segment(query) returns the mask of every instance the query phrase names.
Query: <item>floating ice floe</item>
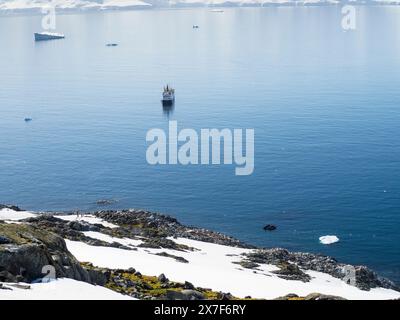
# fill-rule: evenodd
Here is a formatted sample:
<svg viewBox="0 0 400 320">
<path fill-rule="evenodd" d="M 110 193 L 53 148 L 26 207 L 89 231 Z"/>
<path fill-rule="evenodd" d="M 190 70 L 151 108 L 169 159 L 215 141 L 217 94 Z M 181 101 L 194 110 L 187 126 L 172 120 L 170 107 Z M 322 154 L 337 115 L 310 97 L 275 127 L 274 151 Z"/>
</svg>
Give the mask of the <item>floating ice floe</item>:
<svg viewBox="0 0 400 320">
<path fill-rule="evenodd" d="M 328 235 L 324 236 L 321 236 L 319 239 L 320 243 L 323 244 L 327 245 L 332 244 L 338 242 L 339 242 L 339 238 L 337 236 L 333 235 Z"/>
</svg>

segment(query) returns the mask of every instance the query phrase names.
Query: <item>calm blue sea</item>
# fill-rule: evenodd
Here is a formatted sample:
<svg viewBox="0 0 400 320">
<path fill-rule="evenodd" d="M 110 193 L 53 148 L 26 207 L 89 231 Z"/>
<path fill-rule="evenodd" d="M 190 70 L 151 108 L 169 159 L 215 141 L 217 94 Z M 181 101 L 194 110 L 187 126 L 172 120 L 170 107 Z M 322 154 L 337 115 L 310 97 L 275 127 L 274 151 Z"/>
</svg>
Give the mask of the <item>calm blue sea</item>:
<svg viewBox="0 0 400 320">
<path fill-rule="evenodd" d="M 222 13 L 212 13 L 205 9 L 132 11 L 57 16 L 57 30 L 66 34 L 66 40 L 38 43 L 33 42 L 33 32 L 41 29 L 41 17 L 0 17 L 0 203 L 12 203 L 31 210 L 97 209 L 97 199 L 116 199 L 118 208 L 144 208 L 174 215 L 184 223 L 215 229 L 261 246 L 279 246 L 294 250 L 324 253 L 349 263 L 367 265 L 393 280 L 400 281 L 400 6 L 358 7 L 357 30 L 350 32 L 342 31 L 340 7 L 231 8 Z M 252 176 L 235 177 L 234 166 L 149 166 L 146 161 L 146 131 L 152 128 L 167 128 L 169 120 L 177 120 L 179 128 L 255 128 L 255 170 Z M 167 114 L 160 105 L 161 88 L 169 81 L 178 91 L 175 109 Z M 319 244 L 318 237 L 329 234 L 338 235 L 340 242 L 330 247 Z M 277 231 L 266 233 L 261 229 L 266 224 L 278 225 Z M 105 47 L 108 42 L 118 43 L 119 47 Z M 25 124 L 24 117 L 34 120 Z"/>
</svg>

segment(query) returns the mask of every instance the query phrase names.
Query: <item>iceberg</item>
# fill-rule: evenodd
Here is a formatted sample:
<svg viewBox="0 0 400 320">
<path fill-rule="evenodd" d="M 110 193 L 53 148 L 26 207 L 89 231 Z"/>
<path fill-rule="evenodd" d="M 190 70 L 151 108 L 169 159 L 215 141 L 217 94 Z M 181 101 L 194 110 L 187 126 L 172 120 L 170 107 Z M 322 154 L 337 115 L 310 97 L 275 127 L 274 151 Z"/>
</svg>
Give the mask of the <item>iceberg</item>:
<svg viewBox="0 0 400 320">
<path fill-rule="evenodd" d="M 339 238 L 337 236 L 333 235 L 328 235 L 324 236 L 321 236 L 319 239 L 320 243 L 323 244 L 327 245 L 332 244 L 338 242 L 339 242 Z"/>
</svg>

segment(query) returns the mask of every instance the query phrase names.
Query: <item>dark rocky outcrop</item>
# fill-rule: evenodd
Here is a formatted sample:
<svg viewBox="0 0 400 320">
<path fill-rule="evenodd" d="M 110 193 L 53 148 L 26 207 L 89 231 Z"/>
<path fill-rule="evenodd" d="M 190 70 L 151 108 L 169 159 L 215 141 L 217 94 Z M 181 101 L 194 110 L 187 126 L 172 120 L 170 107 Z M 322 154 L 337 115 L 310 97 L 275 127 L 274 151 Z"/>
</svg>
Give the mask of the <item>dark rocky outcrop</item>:
<svg viewBox="0 0 400 320">
<path fill-rule="evenodd" d="M 166 257 L 174 259 L 178 262 L 185 263 L 189 263 L 189 261 L 182 257 L 170 254 L 165 252 L 160 252 L 162 253 L 156 253 L 155 255 Z"/>
<path fill-rule="evenodd" d="M 160 238 L 164 237 L 183 237 L 195 240 L 236 247 L 249 248 L 255 248 L 255 247 L 244 243 L 238 240 L 223 234 L 200 228 L 185 226 L 178 222 L 178 220 L 172 217 L 147 211 L 131 209 L 129 210 L 111 211 L 113 210 L 93 212 L 93 214 L 98 217 L 107 221 L 129 229 L 130 232 L 136 235 L 156 237 Z"/>
<path fill-rule="evenodd" d="M 294 264 L 286 262 L 279 264 L 278 266 L 280 269 L 276 271 L 273 271 L 273 273 L 277 274 L 279 277 L 288 280 L 296 280 L 304 282 L 309 282 L 311 279 L 311 277 L 305 273 L 295 264 Z"/>
<path fill-rule="evenodd" d="M 89 275 L 80 265 L 73 255 L 68 251 L 64 240 L 59 236 L 46 230 L 42 230 L 30 225 L 20 224 L 0 224 L 0 233 L 11 241 L 9 244 L 4 244 L 0 245 L 0 270 L 3 281 L 22 281 L 31 282 L 44 277 L 43 270 L 44 266 L 53 266 L 57 277 L 65 277 L 87 282 L 90 282 Z"/>
<path fill-rule="evenodd" d="M 142 275 L 142 274 L 134 269 L 122 270 L 117 269 L 113 270 L 105 268 L 101 268 L 95 267 L 89 263 L 82 263 L 83 267 L 88 270 L 92 270 L 97 273 L 101 273 L 105 275 L 107 279 L 106 287 L 120 293 L 131 296 L 138 299 L 149 300 L 159 299 L 164 300 L 200 300 L 204 299 L 211 300 L 219 300 L 224 296 L 228 298 L 237 299 L 228 293 L 216 292 L 208 289 L 197 287 L 188 282 L 182 283 L 171 281 L 163 274 L 157 276 L 159 277 Z"/>
<path fill-rule="evenodd" d="M 244 268 L 257 270 L 261 264 L 272 264 L 280 269 L 274 272 L 280 277 L 289 280 L 310 281 L 311 277 L 304 270 L 311 270 L 326 273 L 340 279 L 344 278 L 346 265 L 338 262 L 333 258 L 317 254 L 290 252 L 284 249 L 258 249 L 226 235 L 204 229 L 185 226 L 179 223 L 175 218 L 142 210 L 123 210 L 115 211 L 110 210 L 91 213 L 97 217 L 119 226 L 115 228 L 106 228 L 101 224 L 93 225 L 82 220 L 68 221 L 57 218 L 58 213 L 43 213 L 35 217 L 23 220 L 24 224 L 12 224 L 0 223 L 0 281 L 30 281 L 43 277 L 41 268 L 45 265 L 54 265 L 58 277 L 68 277 L 110 287 L 119 292 L 127 292 L 139 298 L 166 297 L 166 290 L 178 285 L 179 291 L 200 289 L 170 282 L 162 283 L 158 280 L 144 281 L 140 272 L 121 271 L 117 272 L 89 267 L 82 267 L 68 251 L 63 239 L 83 242 L 91 245 L 113 247 L 128 250 L 137 250 L 131 246 L 125 246 L 116 242 L 110 243 L 85 236 L 84 231 L 96 231 L 117 238 L 139 239 L 143 242 L 139 246 L 145 248 L 161 248 L 185 251 L 192 251 L 196 249 L 178 243 L 170 239 L 182 237 L 207 242 L 236 247 L 256 249 L 243 255 L 241 261 L 235 262 Z M 363 290 L 379 287 L 400 290 L 397 286 L 389 280 L 382 278 L 365 266 L 355 266 L 356 286 Z M 159 255 L 175 259 L 180 262 L 189 263 L 185 258 L 162 252 Z M 0 208 L 20 209 L 14 206 L 0 205 Z M 208 298 L 214 293 L 200 290 Z M 149 288 L 150 283 L 153 287 Z"/>
<path fill-rule="evenodd" d="M 278 271 L 277 273 L 281 275 L 288 276 L 293 270 L 293 277 L 296 278 L 296 274 L 299 274 L 298 269 L 292 266 L 296 266 L 300 269 L 305 270 L 311 270 L 326 273 L 334 277 L 342 279 L 346 276 L 345 271 L 349 266 L 338 262 L 337 260 L 331 257 L 322 255 L 307 253 L 289 252 L 287 249 L 275 248 L 273 249 L 260 249 L 244 255 L 244 263 L 250 265 L 251 263 L 258 264 L 271 264 L 280 267 L 290 264 L 289 269 Z M 369 290 L 373 288 L 379 287 L 397 290 L 400 290 L 394 283 L 389 280 L 380 277 L 374 272 L 364 266 L 354 266 L 356 283 L 354 285 L 363 290 Z M 304 276 L 302 281 L 307 280 Z"/>
<path fill-rule="evenodd" d="M 99 232 L 106 228 L 99 224 L 94 225 L 83 221 L 70 221 L 68 222 L 56 217 L 49 214 L 43 214 L 36 217 L 30 218 L 23 220 L 23 221 L 39 228 L 43 230 L 48 230 L 60 236 L 65 239 L 83 242 L 90 245 L 97 246 L 102 246 L 119 248 L 129 250 L 133 250 L 133 248 L 125 246 L 121 244 L 116 242 L 110 243 L 96 239 L 85 236 L 82 232 L 87 231 L 94 231 Z"/>
<path fill-rule="evenodd" d="M 200 292 L 195 290 L 186 290 L 178 291 L 167 290 L 166 295 L 166 299 L 169 300 L 204 300 L 205 296 Z"/>
<path fill-rule="evenodd" d="M 17 206 L 13 205 L 8 205 L 0 204 L 0 210 L 5 209 L 10 209 L 18 212 L 23 211 L 22 209 Z"/>
<path fill-rule="evenodd" d="M 160 274 L 158 277 L 158 281 L 162 283 L 167 283 L 168 281 L 167 277 L 163 274 Z"/>
<path fill-rule="evenodd" d="M 7 244 L 11 243 L 11 240 L 5 237 L 0 235 L 0 245 L 3 244 Z"/>
<path fill-rule="evenodd" d="M 312 293 L 303 298 L 305 299 L 304 300 L 340 300 L 347 300 L 341 297 L 330 295 L 326 295 L 318 293 Z"/>
<path fill-rule="evenodd" d="M 318 293 L 312 293 L 304 297 L 301 297 L 295 294 L 289 294 L 285 296 L 276 298 L 276 299 L 273 300 L 303 300 L 307 301 L 314 300 L 347 300 L 343 298 L 342 297 L 330 295 L 326 295 Z"/>
</svg>

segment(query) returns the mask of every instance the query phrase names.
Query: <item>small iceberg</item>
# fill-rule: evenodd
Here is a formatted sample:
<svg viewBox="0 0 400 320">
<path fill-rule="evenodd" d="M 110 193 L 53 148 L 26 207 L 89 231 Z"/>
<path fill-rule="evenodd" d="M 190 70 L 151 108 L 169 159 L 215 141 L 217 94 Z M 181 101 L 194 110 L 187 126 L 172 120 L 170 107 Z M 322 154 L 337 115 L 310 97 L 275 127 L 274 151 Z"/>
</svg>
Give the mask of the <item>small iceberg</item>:
<svg viewBox="0 0 400 320">
<path fill-rule="evenodd" d="M 60 39 L 64 39 L 66 37 L 62 34 L 58 33 L 45 32 L 41 32 L 43 33 L 34 33 L 35 39 L 35 41 L 44 41 Z"/>
<path fill-rule="evenodd" d="M 337 236 L 333 235 L 328 235 L 324 236 L 321 236 L 319 239 L 320 243 L 323 244 L 327 245 L 332 244 L 338 242 L 339 242 L 339 238 Z"/>
</svg>

